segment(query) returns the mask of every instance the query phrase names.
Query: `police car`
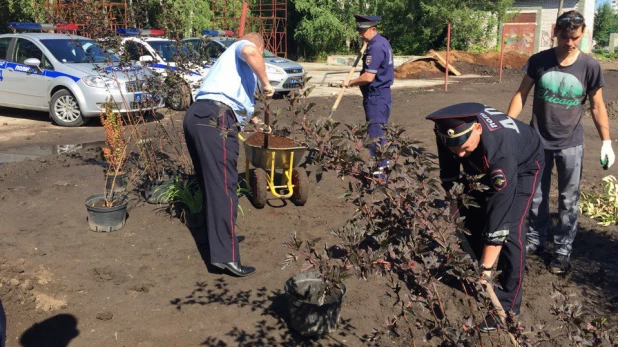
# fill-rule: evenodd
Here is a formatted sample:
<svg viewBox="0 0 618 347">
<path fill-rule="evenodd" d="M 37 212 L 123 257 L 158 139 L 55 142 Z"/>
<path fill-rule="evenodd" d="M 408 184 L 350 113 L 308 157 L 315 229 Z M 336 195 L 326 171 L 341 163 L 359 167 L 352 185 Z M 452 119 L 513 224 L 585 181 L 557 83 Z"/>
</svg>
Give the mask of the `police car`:
<svg viewBox="0 0 618 347">
<path fill-rule="evenodd" d="M 202 80 L 209 69 L 209 65 L 200 65 L 189 62 L 181 68 L 177 65 L 177 61 L 184 55 L 179 50 L 179 45 L 173 41 L 162 37 L 165 31 L 152 29 L 151 30 L 127 29 L 122 28 L 117 30 L 117 33 L 124 36 L 121 41 L 121 53 L 127 53 L 131 61 L 146 67 L 152 71 L 158 73 L 164 78 L 170 76 L 169 71 L 176 71 L 181 78 L 183 82 L 170 88 L 170 83 L 165 83 L 170 90 L 166 101 L 169 107 L 175 110 L 185 110 L 193 100 L 201 84 Z"/>
<path fill-rule="evenodd" d="M 279 57 L 264 49 L 264 57 L 268 79 L 275 91 L 282 94 L 286 94 L 293 90 L 301 87 L 302 79 L 305 72 L 302 66 L 291 60 Z M 211 30 L 202 31 L 203 38 L 196 37 L 183 39 L 182 42 L 190 46 L 195 50 L 204 54 L 214 61 L 230 46 L 239 39 L 230 36 L 234 35 L 231 31 Z"/>
<path fill-rule="evenodd" d="M 163 102 L 157 97 L 144 92 L 145 80 L 153 75 L 147 71 L 134 66 L 118 67 L 119 57 L 102 49 L 97 42 L 85 37 L 60 33 L 38 33 L 26 31 L 48 31 L 75 30 L 69 25 L 61 25 L 11 22 L 8 27 L 13 29 L 14 33 L 0 35 L 0 106 L 34 110 L 49 111 L 51 119 L 57 124 L 63 126 L 81 126 L 93 117 L 99 117 L 108 100 L 114 101 L 116 111 L 121 113 L 163 107 Z"/>
</svg>

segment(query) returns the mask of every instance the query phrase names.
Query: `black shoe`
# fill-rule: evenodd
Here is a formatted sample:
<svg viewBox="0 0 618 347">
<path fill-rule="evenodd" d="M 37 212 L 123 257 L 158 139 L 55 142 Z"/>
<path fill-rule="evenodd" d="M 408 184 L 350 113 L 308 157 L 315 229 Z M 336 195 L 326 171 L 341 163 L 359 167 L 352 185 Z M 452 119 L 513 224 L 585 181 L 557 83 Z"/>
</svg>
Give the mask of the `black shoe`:
<svg viewBox="0 0 618 347">
<path fill-rule="evenodd" d="M 555 274 L 563 274 L 569 271 L 569 256 L 567 255 L 555 254 L 550 264 L 550 272 L 554 273 Z"/>
<path fill-rule="evenodd" d="M 226 263 L 212 263 L 212 265 L 220 269 L 227 270 L 233 274 L 240 277 L 244 277 L 252 274 L 257 270 L 253 267 L 247 266 L 243 266 L 238 262 L 230 262 Z"/>
<path fill-rule="evenodd" d="M 479 324 L 479 328 L 481 332 L 490 333 L 497 331 L 497 327 L 500 323 L 499 318 L 495 317 L 495 319 L 493 315 L 488 315 L 485 317 L 485 321 L 484 321 Z"/>
</svg>

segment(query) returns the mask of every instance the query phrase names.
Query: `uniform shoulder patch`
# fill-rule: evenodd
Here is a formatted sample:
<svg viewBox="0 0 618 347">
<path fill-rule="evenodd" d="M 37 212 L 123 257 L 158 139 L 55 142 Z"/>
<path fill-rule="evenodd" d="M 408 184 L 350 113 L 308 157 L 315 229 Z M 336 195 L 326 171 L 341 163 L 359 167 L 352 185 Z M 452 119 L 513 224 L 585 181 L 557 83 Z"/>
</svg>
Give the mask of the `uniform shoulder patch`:
<svg viewBox="0 0 618 347">
<path fill-rule="evenodd" d="M 492 185 L 495 189 L 499 191 L 507 186 L 507 181 L 506 176 L 504 173 L 502 169 L 496 169 L 491 172 L 490 178 Z"/>
<path fill-rule="evenodd" d="M 366 60 L 366 64 L 368 65 L 370 64 L 372 60 L 372 56 L 371 55 L 367 55 Z"/>
</svg>

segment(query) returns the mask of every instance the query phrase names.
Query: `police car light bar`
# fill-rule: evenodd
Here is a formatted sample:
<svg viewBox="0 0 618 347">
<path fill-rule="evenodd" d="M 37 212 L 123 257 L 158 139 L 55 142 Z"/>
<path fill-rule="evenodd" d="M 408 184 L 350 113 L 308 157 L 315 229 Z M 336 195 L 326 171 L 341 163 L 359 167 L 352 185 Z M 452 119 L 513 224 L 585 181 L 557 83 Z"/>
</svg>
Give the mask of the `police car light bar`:
<svg viewBox="0 0 618 347">
<path fill-rule="evenodd" d="M 50 31 L 77 30 L 78 26 L 75 24 L 57 24 L 57 25 L 46 23 L 41 23 L 19 22 L 10 22 L 8 26 L 9 28 L 14 30 L 33 31 Z"/>
<path fill-rule="evenodd" d="M 120 28 L 116 30 L 117 34 L 128 36 L 136 36 L 140 35 L 147 36 L 163 36 L 165 32 L 164 30 L 154 29 L 150 29 L 146 30 L 138 29 Z"/>
<path fill-rule="evenodd" d="M 202 35 L 207 36 L 233 36 L 234 34 L 234 32 L 230 30 L 203 30 L 202 33 Z"/>
<path fill-rule="evenodd" d="M 120 28 L 115 31 L 119 34 L 122 35 L 132 36 L 139 35 L 140 31 L 139 29 L 132 29 L 124 28 Z"/>
</svg>

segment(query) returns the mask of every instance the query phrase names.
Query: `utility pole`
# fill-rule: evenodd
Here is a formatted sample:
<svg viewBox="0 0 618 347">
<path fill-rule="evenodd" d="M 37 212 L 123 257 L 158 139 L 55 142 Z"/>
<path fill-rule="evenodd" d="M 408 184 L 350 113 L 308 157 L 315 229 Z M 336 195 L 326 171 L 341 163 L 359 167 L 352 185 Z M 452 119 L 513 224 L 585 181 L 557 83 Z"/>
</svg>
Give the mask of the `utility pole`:
<svg viewBox="0 0 618 347">
<path fill-rule="evenodd" d="M 564 0 L 560 0 L 559 3 L 558 11 L 557 16 L 558 17 L 562 14 L 563 4 L 564 4 Z"/>
</svg>

